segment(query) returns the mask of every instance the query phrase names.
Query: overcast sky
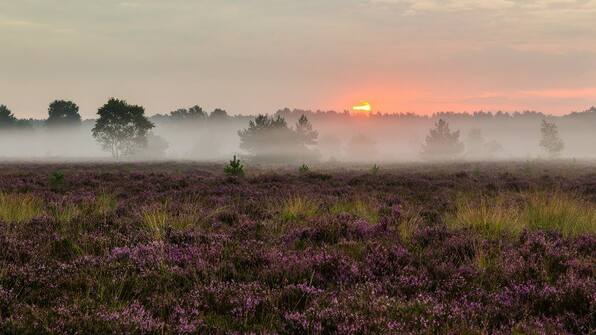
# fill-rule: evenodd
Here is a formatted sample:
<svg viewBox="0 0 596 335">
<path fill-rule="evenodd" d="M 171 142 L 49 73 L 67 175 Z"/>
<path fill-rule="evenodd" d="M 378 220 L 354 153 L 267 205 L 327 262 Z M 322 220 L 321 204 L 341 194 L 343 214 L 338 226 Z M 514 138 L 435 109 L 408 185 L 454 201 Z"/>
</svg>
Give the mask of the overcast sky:
<svg viewBox="0 0 596 335">
<path fill-rule="evenodd" d="M 343 110 L 362 100 L 370 101 L 374 109 L 384 112 L 416 112 L 529 109 L 557 114 L 586 109 L 596 103 L 596 0 L 424 0 L 420 1 L 406 0 L 215 0 L 211 1 L 171 0 L 0 0 L 0 104 L 6 104 L 19 118 L 46 117 L 48 103 L 56 98 L 72 100 L 79 104 L 84 118 L 93 117 L 99 106 L 112 96 L 145 106 L 148 114 L 165 113 L 177 108 L 198 104 L 208 109 L 222 107 L 232 114 L 270 113 L 281 107 Z"/>
</svg>

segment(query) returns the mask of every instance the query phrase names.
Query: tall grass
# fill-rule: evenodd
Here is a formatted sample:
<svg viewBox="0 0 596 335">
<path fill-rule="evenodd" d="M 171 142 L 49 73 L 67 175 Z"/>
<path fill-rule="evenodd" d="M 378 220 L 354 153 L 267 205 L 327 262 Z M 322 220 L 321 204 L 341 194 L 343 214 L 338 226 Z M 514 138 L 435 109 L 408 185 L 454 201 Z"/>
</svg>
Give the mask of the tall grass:
<svg viewBox="0 0 596 335">
<path fill-rule="evenodd" d="M 69 224 L 82 212 L 79 207 L 73 204 L 68 204 L 65 203 L 61 204 L 53 204 L 49 206 L 49 211 L 51 215 L 58 223 L 62 225 Z"/>
<path fill-rule="evenodd" d="M 142 214 L 144 223 L 147 228 L 152 236 L 156 239 L 162 239 L 165 235 L 165 234 L 170 216 L 168 212 L 163 207 L 159 206 L 154 208 L 146 209 Z"/>
<path fill-rule="evenodd" d="M 32 195 L 26 194 L 12 194 L 0 193 L 0 220 L 9 223 L 22 223 L 27 222 L 34 218 L 43 214 L 43 207 L 41 201 Z"/>
<path fill-rule="evenodd" d="M 505 235 L 516 236 L 524 230 L 533 230 L 556 231 L 567 237 L 596 233 L 596 206 L 577 197 L 557 191 L 558 192 L 546 193 L 534 192 L 518 194 L 503 194 L 492 197 L 482 196 L 478 198 L 473 198 L 469 196 L 461 196 L 457 198 L 455 212 L 447 221 L 448 226 L 452 228 L 461 228 L 473 230 L 490 239 L 495 239 Z"/>
<path fill-rule="evenodd" d="M 469 196 L 459 196 L 456 200 L 456 210 L 454 216 L 447 220 L 448 226 L 452 228 L 462 228 L 471 230 L 479 233 L 488 238 L 498 238 L 505 234 L 515 235 L 519 234 L 524 229 L 524 225 L 520 219 L 520 208 L 510 202 L 511 199 L 503 196 L 499 196 L 490 198 L 482 196 L 476 199 Z"/>
<path fill-rule="evenodd" d="M 371 223 L 377 223 L 379 219 L 378 209 L 373 205 L 369 202 L 362 199 L 351 199 L 353 200 L 341 201 L 336 203 L 331 206 L 330 209 L 331 214 L 338 214 L 347 213 L 358 217 L 366 220 Z"/>
<path fill-rule="evenodd" d="M 117 205 L 117 200 L 114 195 L 106 193 L 100 193 L 95 199 L 93 206 L 94 211 L 101 216 L 105 216 L 116 209 Z"/>
<path fill-rule="evenodd" d="M 423 220 L 420 214 L 420 209 L 415 207 L 411 205 L 407 205 L 403 207 L 402 215 L 398 227 L 398 232 L 401 239 L 405 242 L 410 242 L 417 228 L 423 224 Z"/>
<path fill-rule="evenodd" d="M 551 194 L 539 193 L 527 195 L 527 205 L 524 212 L 524 217 L 530 229 L 551 230 L 560 231 L 565 237 L 576 236 L 587 233 L 592 234 L 596 233 L 596 206 L 578 198 L 574 198 L 560 192 L 556 192 Z"/>
<path fill-rule="evenodd" d="M 307 219 L 316 216 L 319 206 L 315 201 L 305 197 L 298 196 L 294 196 L 285 200 L 282 205 L 281 214 L 281 219 L 284 221 L 291 221 Z"/>
<path fill-rule="evenodd" d="M 152 236 L 156 239 L 164 239 L 167 229 L 171 229 L 175 231 L 180 231 L 197 224 L 201 222 L 200 213 L 200 208 L 196 205 L 192 203 L 188 203 L 183 205 L 181 210 L 174 212 L 171 210 L 167 204 L 157 205 L 147 208 L 142 211 L 142 216 L 144 224 Z"/>
</svg>

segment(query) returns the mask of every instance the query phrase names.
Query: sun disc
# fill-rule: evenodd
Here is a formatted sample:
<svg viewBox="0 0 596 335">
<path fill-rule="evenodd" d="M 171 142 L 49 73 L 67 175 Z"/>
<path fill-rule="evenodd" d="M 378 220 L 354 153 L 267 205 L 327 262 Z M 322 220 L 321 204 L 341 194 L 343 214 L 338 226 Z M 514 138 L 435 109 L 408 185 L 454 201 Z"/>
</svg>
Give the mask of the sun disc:
<svg viewBox="0 0 596 335">
<path fill-rule="evenodd" d="M 354 111 L 365 112 L 369 112 L 372 110 L 371 106 L 368 102 L 364 101 L 360 103 L 352 107 L 352 108 Z"/>
</svg>

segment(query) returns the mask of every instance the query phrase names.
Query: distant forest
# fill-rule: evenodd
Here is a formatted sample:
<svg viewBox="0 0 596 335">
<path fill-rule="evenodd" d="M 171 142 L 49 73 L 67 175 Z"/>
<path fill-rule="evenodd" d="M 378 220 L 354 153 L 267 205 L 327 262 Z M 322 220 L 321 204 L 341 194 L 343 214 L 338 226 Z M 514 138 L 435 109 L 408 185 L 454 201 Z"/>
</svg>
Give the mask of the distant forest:
<svg viewBox="0 0 596 335">
<path fill-rule="evenodd" d="M 505 112 L 501 111 L 449 112 L 439 112 L 427 115 L 412 113 L 378 113 L 372 112 L 365 117 L 382 120 L 435 120 L 439 119 L 452 120 L 477 120 L 481 121 L 492 120 L 540 120 L 544 119 L 559 120 L 579 120 L 596 122 L 596 107 L 592 107 L 587 110 L 560 115 L 552 115 L 534 111 L 523 111 Z M 157 114 L 147 117 L 154 123 L 207 121 L 211 120 L 235 122 L 247 122 L 257 115 L 229 115 L 227 111 L 220 109 L 216 109 L 210 113 L 204 111 L 198 106 L 194 106 L 188 109 L 180 109 L 164 114 Z M 354 117 L 361 118 L 365 115 L 353 115 L 347 110 L 340 112 L 332 110 L 312 110 L 283 108 L 276 111 L 273 115 L 279 115 L 289 120 L 299 119 L 301 115 L 307 116 L 311 121 L 322 120 L 344 120 Z M 23 119 L 15 118 L 20 127 L 42 127 L 46 125 L 47 119 Z M 188 110 L 192 110 L 197 107 L 201 111 L 198 116 L 189 116 Z M 95 122 L 95 118 L 82 120 L 83 123 Z M 2 129 L 3 120 L 0 114 L 0 129 Z"/>
<path fill-rule="evenodd" d="M 45 159 L 54 157 L 93 158 L 105 157 L 105 151 L 111 151 L 115 157 L 125 156 L 136 144 L 147 149 L 134 150 L 137 158 L 164 159 L 227 160 L 235 154 L 246 155 L 268 151 L 293 152 L 295 157 L 317 157 L 318 161 L 333 160 L 350 162 L 365 161 L 408 161 L 424 159 L 429 156 L 429 132 L 436 127 L 444 128 L 446 137 L 455 136 L 454 146 L 446 151 L 454 150 L 449 159 L 529 159 L 554 156 L 544 150 L 544 131 L 553 132 L 560 141 L 549 142 L 552 148 L 556 148 L 557 157 L 588 159 L 596 158 L 596 107 L 560 116 L 550 115 L 532 111 L 512 112 L 490 112 L 480 111 L 469 113 L 443 112 L 426 115 L 410 113 L 389 114 L 373 113 L 366 115 L 344 112 L 284 108 L 268 115 L 231 115 L 223 109 L 207 111 L 197 105 L 151 116 L 144 116 L 144 108 L 118 100 L 137 112 L 140 119 L 149 121 L 134 140 L 114 152 L 114 145 L 101 140 L 101 131 L 95 131 L 100 118 L 82 120 L 75 102 L 59 100 L 50 104 L 47 120 L 18 120 L 7 106 L 0 106 L 0 158 L 8 159 L 30 157 Z M 284 135 L 248 137 L 260 128 L 283 128 Z M 307 127 L 313 136 L 299 140 L 302 126 Z M 270 142 L 286 143 L 276 147 Z M 258 142 L 261 148 L 253 147 Z M 255 142 L 250 145 L 246 141 Z"/>
</svg>

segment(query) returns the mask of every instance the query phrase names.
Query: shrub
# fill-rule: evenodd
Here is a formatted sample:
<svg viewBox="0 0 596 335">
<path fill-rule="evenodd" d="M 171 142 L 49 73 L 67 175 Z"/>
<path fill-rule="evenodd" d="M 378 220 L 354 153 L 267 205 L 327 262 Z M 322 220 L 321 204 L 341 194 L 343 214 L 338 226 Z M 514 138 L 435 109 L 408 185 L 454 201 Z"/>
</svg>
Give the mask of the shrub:
<svg viewBox="0 0 596 335">
<path fill-rule="evenodd" d="M 238 160 L 235 154 L 232 159 L 229 163 L 224 169 L 224 173 L 230 176 L 243 176 L 244 174 L 244 167 L 241 163 L 239 159 Z"/>
<path fill-rule="evenodd" d="M 298 168 L 300 174 L 305 174 L 309 172 L 310 170 L 310 169 L 306 164 L 302 164 L 299 168 L 299 170 Z"/>
<path fill-rule="evenodd" d="M 65 176 L 63 172 L 59 171 L 54 171 L 50 177 L 50 185 L 52 189 L 56 190 L 60 190 L 64 187 L 65 181 Z"/>
</svg>

